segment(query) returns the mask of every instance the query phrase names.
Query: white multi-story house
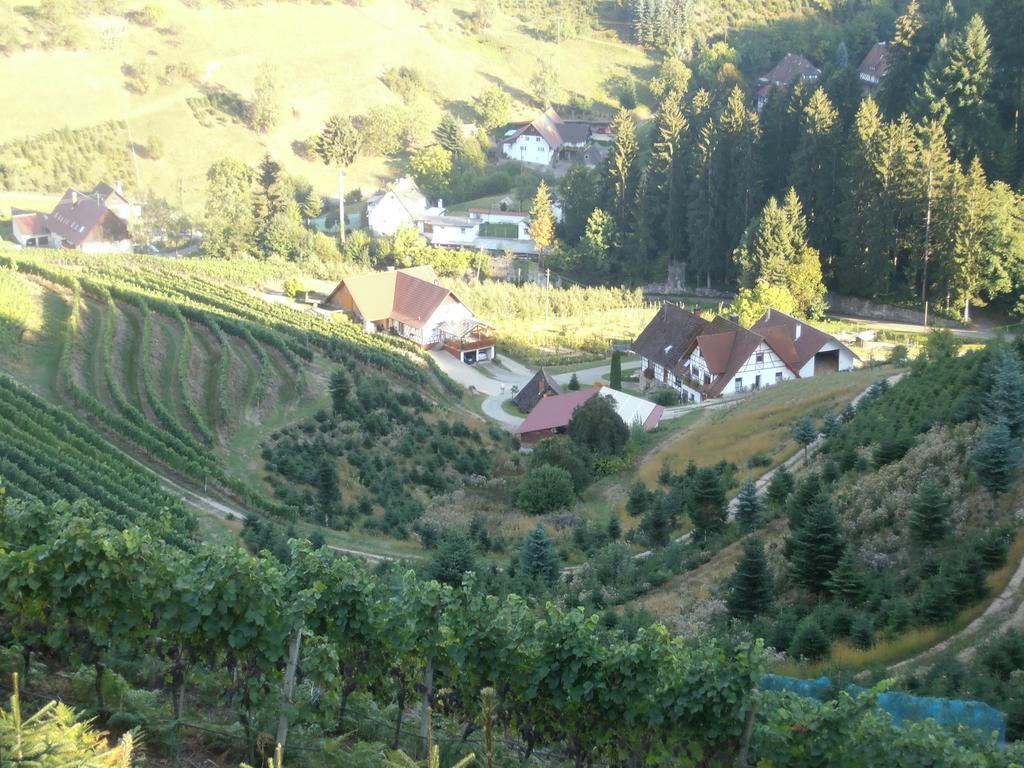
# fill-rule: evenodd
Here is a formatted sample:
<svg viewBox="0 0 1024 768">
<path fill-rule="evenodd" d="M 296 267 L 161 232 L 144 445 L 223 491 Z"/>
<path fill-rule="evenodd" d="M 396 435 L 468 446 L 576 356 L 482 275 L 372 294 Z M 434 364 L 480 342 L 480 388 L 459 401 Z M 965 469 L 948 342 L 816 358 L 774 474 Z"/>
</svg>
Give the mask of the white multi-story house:
<svg viewBox="0 0 1024 768">
<path fill-rule="evenodd" d="M 403 226 L 413 226 L 424 217 L 444 213 L 439 200 L 438 206 L 431 206 L 413 179 L 403 176 L 390 187 L 372 196 L 367 202 L 366 214 L 367 224 L 372 233 L 377 236 L 392 236 Z"/>
<path fill-rule="evenodd" d="M 833 337 L 805 323 L 782 313 L 770 310 L 751 330 L 721 316 L 708 320 L 673 304 L 665 304 L 632 345 L 632 350 L 641 356 L 641 369 L 648 384 L 672 387 L 688 400 L 695 401 L 765 388 L 790 379 L 809 377 L 831 371 L 844 371 L 853 367 L 854 354 Z"/>
<path fill-rule="evenodd" d="M 508 128 L 500 143 L 502 153 L 505 157 L 527 163 L 539 165 L 549 165 L 564 155 L 573 155 L 587 147 L 591 137 L 591 124 L 587 122 L 566 122 L 551 108 L 547 108 L 528 123 Z"/>
</svg>

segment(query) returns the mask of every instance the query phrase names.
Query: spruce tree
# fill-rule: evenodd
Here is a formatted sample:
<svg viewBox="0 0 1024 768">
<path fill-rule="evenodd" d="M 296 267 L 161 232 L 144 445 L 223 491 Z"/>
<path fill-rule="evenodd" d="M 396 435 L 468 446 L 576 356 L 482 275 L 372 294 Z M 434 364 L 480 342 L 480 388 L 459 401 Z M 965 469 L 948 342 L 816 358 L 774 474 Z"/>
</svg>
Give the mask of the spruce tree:
<svg viewBox="0 0 1024 768">
<path fill-rule="evenodd" d="M 346 234 L 346 223 L 344 211 L 344 171 L 354 160 L 361 141 L 360 135 L 350 120 L 335 114 L 329 119 L 313 144 L 313 153 L 326 165 L 337 168 L 338 178 L 340 240 L 344 243 Z"/>
<path fill-rule="evenodd" d="M 789 648 L 789 655 L 794 658 L 807 661 L 816 661 L 825 657 L 829 653 L 830 644 L 819 623 L 814 616 L 809 616 L 798 625 Z"/>
<path fill-rule="evenodd" d="M 851 548 L 847 547 L 837 565 L 831 572 L 825 586 L 829 593 L 852 604 L 857 604 L 863 600 L 865 583 L 857 562 L 856 556 Z"/>
<path fill-rule="evenodd" d="M 707 467 L 699 470 L 694 481 L 689 506 L 689 513 L 697 536 L 705 540 L 709 534 L 717 533 L 725 528 L 727 511 L 725 503 L 725 494 L 718 474 L 713 468 Z"/>
<path fill-rule="evenodd" d="M 730 614 L 733 618 L 748 620 L 768 609 L 773 597 L 773 582 L 761 539 L 750 537 L 744 543 L 743 553 L 729 582 L 727 605 Z"/>
<path fill-rule="evenodd" d="M 886 74 L 879 87 L 879 102 L 890 116 L 895 116 L 906 110 L 915 89 L 920 80 L 922 71 L 927 61 L 929 48 L 927 44 L 926 22 L 921 10 L 918 0 L 911 0 L 904 14 L 896 20 L 895 31 L 890 45 L 889 58 Z"/>
<path fill-rule="evenodd" d="M 329 384 L 329 388 L 332 404 L 333 413 L 336 417 L 347 412 L 348 398 L 352 388 L 352 382 L 347 372 L 339 368 L 332 373 Z"/>
<path fill-rule="evenodd" d="M 681 261 L 686 257 L 688 241 L 687 223 L 688 185 L 687 164 L 684 143 L 688 126 L 682 107 L 682 95 L 673 91 L 667 95 L 660 108 L 656 125 L 656 132 L 648 164 L 649 176 L 642 210 L 652 229 L 650 240 L 652 253 L 647 256 L 649 271 L 652 275 L 660 275 L 670 263 Z"/>
<path fill-rule="evenodd" d="M 949 533 L 949 505 L 939 484 L 934 478 L 929 477 L 922 482 L 912 503 L 908 526 L 912 537 L 917 543 L 928 544 L 940 541 Z"/>
<path fill-rule="evenodd" d="M 630 487 L 626 504 L 626 510 L 629 515 L 634 517 L 642 515 L 653 505 L 654 501 L 653 495 L 642 481 L 638 481 Z"/>
<path fill-rule="evenodd" d="M 778 510 L 782 508 L 793 489 L 794 485 L 794 480 L 792 475 L 784 466 L 780 466 L 774 472 L 771 480 L 768 485 L 767 492 L 767 498 L 773 509 Z"/>
<path fill-rule="evenodd" d="M 568 390 L 573 391 L 578 391 L 580 388 L 580 384 L 576 373 L 574 371 L 571 376 L 567 386 Z"/>
<path fill-rule="evenodd" d="M 451 154 L 455 158 L 461 157 L 463 149 L 461 128 L 459 124 L 451 114 L 446 112 L 438 125 L 433 131 L 433 135 L 439 145 Z"/>
<path fill-rule="evenodd" d="M 797 444 L 803 447 L 805 460 L 807 456 L 809 447 L 817 438 L 819 432 L 810 416 L 806 415 L 798 420 L 791 430 L 791 436 Z"/>
<path fill-rule="evenodd" d="M 672 528 L 671 520 L 665 505 L 656 503 L 646 509 L 640 527 L 649 545 L 654 548 L 659 548 L 669 544 Z"/>
<path fill-rule="evenodd" d="M 626 109 L 620 109 L 610 125 L 610 130 L 615 137 L 612 144 L 607 161 L 607 209 L 625 245 L 634 233 L 636 218 L 636 198 L 640 177 L 639 147 L 634 120 Z"/>
<path fill-rule="evenodd" d="M 340 506 L 341 501 L 340 488 L 336 465 L 334 458 L 325 452 L 321 457 L 317 477 L 317 488 L 319 509 L 324 518 L 324 525 L 329 527 L 333 518 Z"/>
<path fill-rule="evenodd" d="M 1005 350 L 994 356 L 992 383 L 984 407 L 986 418 L 993 422 L 1004 420 L 1012 436 L 1019 438 L 1024 436 L 1024 365 L 1021 361 L 1021 357 L 1009 350 Z"/>
<path fill-rule="evenodd" d="M 1020 444 L 1012 436 L 1007 422 L 1001 419 L 979 437 L 971 456 L 973 466 L 983 485 L 994 495 L 1007 491 L 1011 487 L 1020 464 L 1021 452 Z"/>
<path fill-rule="evenodd" d="M 844 552 L 844 543 L 840 525 L 826 495 L 821 495 L 811 512 L 803 522 L 801 526 L 792 533 L 789 542 L 789 555 L 795 581 L 810 592 L 819 593 L 825 590 L 832 573 L 838 565 Z"/>
<path fill-rule="evenodd" d="M 553 542 L 542 524 L 538 524 L 524 539 L 519 552 L 519 567 L 518 572 L 531 581 L 538 581 L 550 588 L 557 581 L 559 570 L 559 563 Z"/>
<path fill-rule="evenodd" d="M 811 244 L 831 258 L 835 251 L 834 227 L 835 215 L 839 202 L 839 188 L 840 150 L 843 136 L 838 113 L 822 87 L 814 91 L 802 115 L 800 137 L 793 159 L 790 182 L 805 205 L 808 224 L 808 239 Z"/>
<path fill-rule="evenodd" d="M 740 489 L 736 497 L 736 505 L 735 516 L 737 521 L 743 530 L 752 531 L 760 525 L 764 510 L 762 502 L 753 479 L 748 479 Z"/>
<path fill-rule="evenodd" d="M 824 493 L 819 476 L 814 472 L 803 477 L 796 485 L 794 492 L 788 498 L 788 518 L 790 530 L 795 530 L 802 526 L 803 522 L 807 519 L 818 502 L 819 497 Z"/>
</svg>

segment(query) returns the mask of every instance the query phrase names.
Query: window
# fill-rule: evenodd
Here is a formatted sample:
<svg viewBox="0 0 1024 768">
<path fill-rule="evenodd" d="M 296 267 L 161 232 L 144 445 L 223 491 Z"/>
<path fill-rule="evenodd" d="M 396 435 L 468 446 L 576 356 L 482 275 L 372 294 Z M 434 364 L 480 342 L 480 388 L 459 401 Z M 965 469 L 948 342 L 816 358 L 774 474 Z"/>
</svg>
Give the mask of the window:
<svg viewBox="0 0 1024 768">
<path fill-rule="evenodd" d="M 754 385 L 756 389 L 761 387 L 761 375 L 756 375 L 755 377 L 755 381 Z"/>
<path fill-rule="evenodd" d="M 775 379 L 776 383 L 781 382 L 783 379 L 783 373 L 780 371 L 775 373 Z"/>
<path fill-rule="evenodd" d="M 763 364 L 764 362 L 764 353 L 757 353 L 755 359 L 757 364 Z"/>
<path fill-rule="evenodd" d="M 743 387 L 743 381 L 742 377 L 737 377 L 734 382 L 735 387 L 737 391 L 741 390 Z"/>
</svg>

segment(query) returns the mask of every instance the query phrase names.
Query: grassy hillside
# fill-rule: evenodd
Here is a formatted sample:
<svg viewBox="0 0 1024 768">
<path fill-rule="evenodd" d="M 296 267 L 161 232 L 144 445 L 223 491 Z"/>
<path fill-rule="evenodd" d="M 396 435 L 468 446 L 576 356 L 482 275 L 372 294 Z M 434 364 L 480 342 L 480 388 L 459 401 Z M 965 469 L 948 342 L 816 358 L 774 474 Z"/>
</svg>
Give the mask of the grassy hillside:
<svg viewBox="0 0 1024 768">
<path fill-rule="evenodd" d="M 268 150 L 293 173 L 309 177 L 325 194 L 333 190 L 334 176 L 328 169 L 298 157 L 291 146 L 316 132 L 331 113 L 361 115 L 374 106 L 401 103 L 379 78 L 390 66 L 408 66 L 420 71 L 435 94 L 428 116 L 438 120 L 442 107 L 469 119 L 468 103 L 488 85 L 497 84 L 526 104 L 531 81 L 543 61 L 555 60 L 555 44 L 529 35 L 516 20 L 495 14 L 495 26 L 475 37 L 464 32 L 461 20 L 472 4 L 443 2 L 426 14 L 396 0 L 376 0 L 365 5 L 310 5 L 286 3 L 232 8 L 167 2 L 165 20 L 154 28 L 128 24 L 119 40 L 103 46 L 95 39 L 87 50 L 45 52 L 29 49 L 0 59 L 0 82 L 33 84 L 33 99 L 26 99 L 14 88 L 0 92 L 0 143 L 65 127 L 80 128 L 125 118 L 139 153 L 139 185 L 177 200 L 182 191 L 188 208 L 199 206 L 205 171 L 213 160 L 232 155 L 253 163 Z M 640 49 L 610 40 L 563 40 L 561 55 L 566 100 L 572 91 L 599 102 L 610 101 L 610 80 L 622 74 L 643 72 L 650 62 Z M 263 136 L 221 112 L 204 128 L 188 101 L 217 90 L 251 99 L 256 72 L 265 62 L 275 66 L 284 84 L 284 117 L 279 127 Z M 123 67 L 145 62 L 160 74 L 168 64 L 197 77 L 195 82 L 176 74 L 144 95 L 128 92 Z M 396 169 L 380 158 L 360 157 L 350 171 L 349 188 L 374 189 Z M 154 135 L 164 144 L 161 158 L 149 159 L 146 145 Z M 32 13 L 31 2 L 18 4 L 18 14 Z"/>
</svg>

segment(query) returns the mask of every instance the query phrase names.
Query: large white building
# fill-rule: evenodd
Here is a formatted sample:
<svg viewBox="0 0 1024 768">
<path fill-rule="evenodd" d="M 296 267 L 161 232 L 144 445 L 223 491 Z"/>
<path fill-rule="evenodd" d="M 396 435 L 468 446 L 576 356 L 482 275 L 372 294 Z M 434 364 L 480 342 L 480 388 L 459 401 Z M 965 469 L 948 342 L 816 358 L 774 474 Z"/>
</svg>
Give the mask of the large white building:
<svg viewBox="0 0 1024 768">
<path fill-rule="evenodd" d="M 787 380 L 852 369 L 855 355 L 833 337 L 795 318 L 771 309 L 749 330 L 721 316 L 708 320 L 673 304 L 665 304 L 631 346 L 641 357 L 641 370 L 648 383 L 675 388 L 686 400 L 695 401 L 765 388 Z"/>
</svg>

